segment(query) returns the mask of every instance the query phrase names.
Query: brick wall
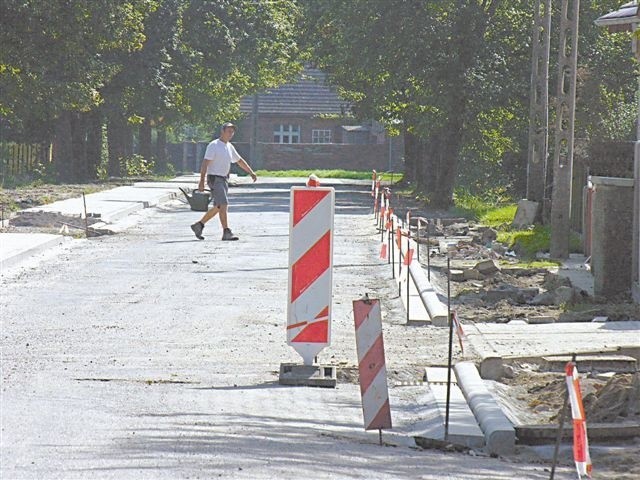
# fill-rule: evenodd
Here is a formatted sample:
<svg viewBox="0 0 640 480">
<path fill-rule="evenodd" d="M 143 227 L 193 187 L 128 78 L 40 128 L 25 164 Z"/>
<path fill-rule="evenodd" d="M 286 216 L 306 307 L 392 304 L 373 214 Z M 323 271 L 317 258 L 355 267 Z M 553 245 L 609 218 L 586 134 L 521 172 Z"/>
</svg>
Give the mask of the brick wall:
<svg viewBox="0 0 640 480">
<path fill-rule="evenodd" d="M 363 145 L 341 144 L 292 144 L 288 145 L 271 143 L 260 143 L 256 146 L 258 151 L 252 156 L 249 143 L 234 143 L 235 147 L 243 157 L 248 159 L 259 168 L 271 170 L 308 169 L 338 169 L 366 171 L 373 169 L 381 171 L 389 170 L 389 149 L 388 144 L 373 144 Z M 392 161 L 391 170 L 402 171 L 403 166 L 397 152 L 392 152 Z"/>
<path fill-rule="evenodd" d="M 274 132 L 281 124 L 286 125 L 300 126 L 300 143 L 312 143 L 312 129 L 332 130 L 332 143 L 342 143 L 342 130 L 341 125 L 345 123 L 343 119 L 330 119 L 316 118 L 306 115 L 268 115 L 264 114 L 259 116 L 257 128 L 257 142 L 268 143 L 274 142 Z M 245 143 L 250 143 L 252 130 L 251 116 L 239 121 L 238 129 L 234 138 L 233 142 Z"/>
</svg>

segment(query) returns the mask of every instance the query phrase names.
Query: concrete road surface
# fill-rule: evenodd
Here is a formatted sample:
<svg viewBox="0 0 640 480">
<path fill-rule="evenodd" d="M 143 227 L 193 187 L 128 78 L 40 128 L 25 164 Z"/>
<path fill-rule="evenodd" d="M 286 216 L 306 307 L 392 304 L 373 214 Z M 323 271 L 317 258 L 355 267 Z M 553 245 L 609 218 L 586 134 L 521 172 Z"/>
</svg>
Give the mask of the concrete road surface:
<svg viewBox="0 0 640 480">
<path fill-rule="evenodd" d="M 205 228 L 206 241 L 197 241 L 188 227 L 201 216 L 177 199 L 136 214 L 137 223 L 121 234 L 65 243 L 54 255 L 2 274 L 0 303 L 2 354 L 0 479 L 203 479 L 220 478 L 279 479 L 411 478 L 430 479 L 548 479 L 544 465 L 509 462 L 484 456 L 418 450 L 413 445 L 412 432 L 433 427 L 434 419 L 426 387 L 390 387 L 394 431 L 383 433 L 384 446 L 378 446 L 378 432 L 363 432 L 359 385 L 341 380 L 335 389 L 278 386 L 278 369 L 281 362 L 300 362 L 299 356 L 285 343 L 289 184 L 263 182 L 231 189 L 231 226 L 241 239 L 237 242 L 222 242 L 217 218 Z M 320 353 L 320 360 L 353 372 L 357 364 L 351 302 L 366 292 L 382 299 L 388 370 L 397 377 L 418 372 L 423 365 L 446 359 L 445 329 L 408 327 L 386 264 L 377 259 L 378 246 L 367 186 L 337 185 L 335 230 L 333 344 Z M 572 468 L 565 466 L 555 478 L 574 478 Z"/>
</svg>

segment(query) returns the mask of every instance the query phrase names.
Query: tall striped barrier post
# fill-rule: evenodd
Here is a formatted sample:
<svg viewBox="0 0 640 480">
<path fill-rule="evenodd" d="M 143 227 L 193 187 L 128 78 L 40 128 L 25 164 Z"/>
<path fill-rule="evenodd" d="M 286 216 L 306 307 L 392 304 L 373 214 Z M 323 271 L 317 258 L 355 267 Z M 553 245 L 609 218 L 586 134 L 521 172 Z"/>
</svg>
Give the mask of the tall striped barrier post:
<svg viewBox="0 0 640 480">
<path fill-rule="evenodd" d="M 330 187 L 292 187 L 290 197 L 289 262 L 287 323 L 287 343 L 303 358 L 303 365 L 283 363 L 280 369 L 280 384 L 336 387 L 336 368 L 329 365 L 318 365 L 315 360 L 319 352 L 330 344 L 331 336 L 333 246 L 333 239 L 335 200 L 335 190 Z"/>
<path fill-rule="evenodd" d="M 366 295 L 365 298 L 353 301 L 354 316 L 359 370 L 359 377 L 365 430 L 378 430 L 382 445 L 382 429 L 392 429 L 383 340 L 380 303 L 378 299 L 369 299 Z"/>
</svg>

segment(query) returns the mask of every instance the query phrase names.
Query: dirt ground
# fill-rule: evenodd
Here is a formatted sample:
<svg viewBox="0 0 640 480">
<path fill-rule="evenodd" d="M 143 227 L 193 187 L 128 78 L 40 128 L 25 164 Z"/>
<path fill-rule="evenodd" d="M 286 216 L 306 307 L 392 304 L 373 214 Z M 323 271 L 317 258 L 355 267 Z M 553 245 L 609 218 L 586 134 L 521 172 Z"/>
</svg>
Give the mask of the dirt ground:
<svg viewBox="0 0 640 480">
<path fill-rule="evenodd" d="M 507 245 L 502 245 L 495 241 L 495 233 L 486 227 L 451 217 L 446 212 L 430 211 L 408 197 L 400 199 L 402 207 L 395 210 L 402 218 L 410 208 L 413 218 L 421 217 L 429 223 L 420 229 L 420 263 L 431 271 L 431 282 L 444 295 L 450 288 L 452 308 L 463 322 L 506 323 L 513 320 L 536 322 L 592 321 L 594 317 L 607 317 L 607 321 L 640 320 L 640 306 L 626 298 L 611 300 L 597 299 L 559 275 L 555 267 L 531 268 L 523 265 L 523 259 Z M 514 363 L 508 370 L 509 374 L 497 382 L 490 382 L 492 393 L 515 425 L 558 425 L 566 390 L 564 373 L 547 371 L 539 364 Z M 589 424 L 640 425 L 640 373 L 592 373 L 581 374 L 580 379 L 586 418 Z M 594 440 L 591 455 L 596 469 L 607 470 L 607 478 L 625 479 L 640 478 L 640 438 L 615 441 Z M 522 458 L 534 459 L 540 452 L 531 453 L 535 447 L 522 447 Z M 416 219 L 412 223 L 414 240 L 418 237 Z M 567 427 L 572 420 L 568 411 L 564 420 Z M 452 281 L 448 282 L 448 258 Z M 563 460 L 569 465 L 569 456 Z"/>
<path fill-rule="evenodd" d="M 508 245 L 499 245 L 484 227 L 458 219 L 449 219 L 446 213 L 429 211 L 417 202 L 404 198 L 396 212 L 401 217 L 409 207 L 413 212 L 413 216 L 428 219 L 432 229 L 429 244 L 425 241 L 426 229 L 421 231 L 421 263 L 431 268 L 432 283 L 442 292 L 447 292 L 447 256 L 451 260 L 452 278 L 455 270 L 456 281 L 450 283 L 452 303 L 461 321 L 505 323 L 515 319 L 550 318 L 556 321 L 590 321 L 596 316 L 606 316 L 610 321 L 640 319 L 640 307 L 627 301 L 613 302 L 597 301 L 556 274 L 553 268 L 525 268 Z M 510 375 L 492 384 L 492 390 L 515 424 L 557 424 L 566 388 L 563 374 L 555 372 L 542 371 L 538 365 L 513 364 Z M 581 381 L 587 420 L 596 423 L 604 422 L 640 424 L 640 374 L 597 374 L 582 376 Z M 13 190 L 0 190 L 0 201 L 6 219 L 6 211 L 31 207 L 112 187 L 113 185 L 92 185 L 49 185 Z M 57 225 L 56 219 L 24 216 L 21 224 L 18 220 L 8 229 L 13 230 L 51 232 L 51 220 Z M 609 461 L 606 455 L 600 461 L 623 472 L 632 473 L 630 477 L 621 475 L 617 478 L 633 478 L 638 467 L 636 461 L 613 455 Z M 356 381 L 357 372 L 341 369 L 342 381 Z M 632 452 L 640 454 L 637 440 Z M 441 248 L 443 239 L 448 248 L 446 254 Z"/>
</svg>

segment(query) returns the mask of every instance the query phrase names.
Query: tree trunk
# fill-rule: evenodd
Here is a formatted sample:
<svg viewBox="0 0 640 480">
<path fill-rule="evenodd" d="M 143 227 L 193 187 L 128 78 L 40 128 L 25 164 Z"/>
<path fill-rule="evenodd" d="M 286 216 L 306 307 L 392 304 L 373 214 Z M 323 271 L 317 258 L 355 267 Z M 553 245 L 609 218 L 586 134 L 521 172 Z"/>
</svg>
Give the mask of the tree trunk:
<svg viewBox="0 0 640 480">
<path fill-rule="evenodd" d="M 155 156 L 157 160 L 158 165 L 162 170 L 166 170 L 166 166 L 168 161 L 167 148 L 167 142 L 166 129 L 163 127 L 157 127 L 157 134 L 155 150 Z"/>
<path fill-rule="evenodd" d="M 100 112 L 96 110 L 91 112 L 86 116 L 87 128 L 86 166 L 86 176 L 87 180 L 94 180 L 98 178 L 98 169 L 101 163 L 102 157 L 101 159 L 103 141 L 102 122 L 102 116 Z"/>
<path fill-rule="evenodd" d="M 152 138 L 151 123 L 149 119 L 145 118 L 144 122 L 140 125 L 139 130 L 139 153 L 145 160 L 150 161 L 153 159 L 152 148 Z"/>
<path fill-rule="evenodd" d="M 118 177 L 122 176 L 122 171 L 121 164 L 126 155 L 125 146 L 125 131 L 123 117 L 114 112 L 111 112 L 108 119 L 107 133 L 108 153 L 108 175 L 111 177 Z"/>
<path fill-rule="evenodd" d="M 434 208 L 449 208 L 453 203 L 453 194 L 457 176 L 458 165 L 463 145 L 464 122 L 469 110 L 467 91 L 468 87 L 466 80 L 469 71 L 475 64 L 478 52 L 478 45 L 482 45 L 482 40 L 488 24 L 497 6 L 497 2 L 488 1 L 482 3 L 470 2 L 465 4 L 457 11 L 453 26 L 453 36 L 451 56 L 456 60 L 451 63 L 447 77 L 449 81 L 444 95 L 447 99 L 449 113 L 447 121 L 429 137 L 424 165 L 427 171 L 421 172 L 421 190 L 428 194 Z"/>
<path fill-rule="evenodd" d="M 72 148 L 73 155 L 72 168 L 72 178 L 75 182 L 87 179 L 86 150 L 86 133 L 85 114 L 77 113 L 72 113 L 71 118 Z"/>
<path fill-rule="evenodd" d="M 55 121 L 54 131 L 53 152 L 53 159 L 57 180 L 64 183 L 70 182 L 72 178 L 73 160 L 72 135 L 71 118 L 71 112 L 64 110 Z"/>
<path fill-rule="evenodd" d="M 416 168 L 419 161 L 419 144 L 418 146 L 419 139 L 415 134 L 405 131 L 404 134 L 405 156 L 404 175 L 404 181 L 411 184 L 415 183 L 417 178 L 417 173 Z"/>
</svg>

